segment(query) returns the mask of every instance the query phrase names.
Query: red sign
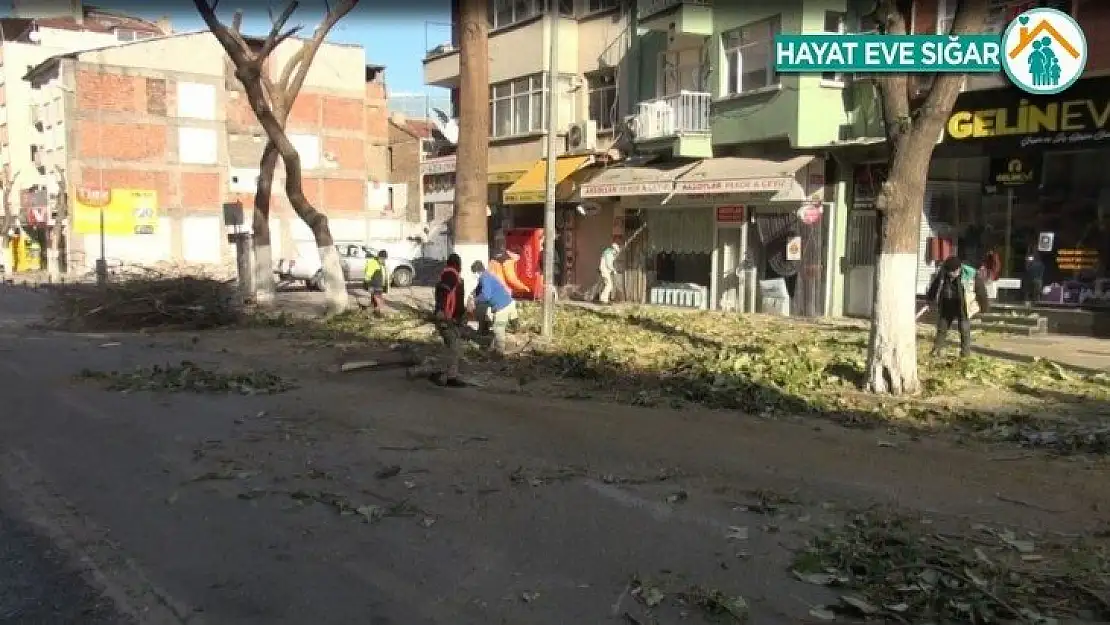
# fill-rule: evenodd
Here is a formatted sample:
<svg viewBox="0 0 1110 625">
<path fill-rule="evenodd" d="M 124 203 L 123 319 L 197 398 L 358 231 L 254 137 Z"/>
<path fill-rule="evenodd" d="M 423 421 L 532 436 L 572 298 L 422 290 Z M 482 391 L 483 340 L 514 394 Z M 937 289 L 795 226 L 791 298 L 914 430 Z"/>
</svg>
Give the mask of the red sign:
<svg viewBox="0 0 1110 625">
<path fill-rule="evenodd" d="M 83 186 L 77 188 L 77 201 L 82 204 L 92 207 L 103 207 L 108 205 L 111 201 L 111 189 Z"/>
<path fill-rule="evenodd" d="M 32 207 L 28 209 L 27 214 L 28 225 L 33 227 L 38 226 L 47 225 L 47 209 L 44 207 Z"/>
<path fill-rule="evenodd" d="M 719 223 L 743 223 L 746 219 L 746 206 L 742 205 L 727 205 L 716 207 L 716 221 Z"/>
<path fill-rule="evenodd" d="M 807 225 L 811 225 L 815 224 L 820 220 L 823 213 L 823 206 L 819 203 L 815 203 L 811 204 L 805 205 L 799 209 L 798 216 L 803 223 Z"/>
</svg>

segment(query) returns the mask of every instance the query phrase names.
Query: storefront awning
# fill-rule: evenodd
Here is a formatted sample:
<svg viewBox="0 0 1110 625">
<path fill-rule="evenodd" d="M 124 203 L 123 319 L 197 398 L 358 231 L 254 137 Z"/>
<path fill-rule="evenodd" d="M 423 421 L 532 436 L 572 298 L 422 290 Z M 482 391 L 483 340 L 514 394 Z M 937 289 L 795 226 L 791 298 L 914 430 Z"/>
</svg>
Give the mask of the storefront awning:
<svg viewBox="0 0 1110 625">
<path fill-rule="evenodd" d="M 488 184 L 510 184 L 516 181 L 534 166 L 532 162 L 518 162 L 516 163 L 494 165 L 492 164 L 488 166 Z"/>
<path fill-rule="evenodd" d="M 676 179 L 697 166 L 697 162 L 686 161 L 662 163 L 650 166 L 616 166 L 603 169 L 587 182 L 581 185 L 579 190 L 581 198 L 654 195 L 668 195 L 674 191 Z"/>
<path fill-rule="evenodd" d="M 541 160 L 532 167 L 503 193 L 503 203 L 507 205 L 544 203 L 546 196 L 547 160 Z M 560 157 L 555 163 L 555 185 L 559 184 L 590 160 L 589 156 Z"/>
<path fill-rule="evenodd" d="M 706 159 L 675 181 L 674 193 L 679 195 L 704 194 L 761 193 L 777 194 L 779 199 L 788 199 L 797 194 L 801 200 L 805 195 L 804 185 L 798 181 L 798 174 L 815 159 L 812 155 L 796 157 L 783 161 L 735 157 L 726 157 Z"/>
</svg>

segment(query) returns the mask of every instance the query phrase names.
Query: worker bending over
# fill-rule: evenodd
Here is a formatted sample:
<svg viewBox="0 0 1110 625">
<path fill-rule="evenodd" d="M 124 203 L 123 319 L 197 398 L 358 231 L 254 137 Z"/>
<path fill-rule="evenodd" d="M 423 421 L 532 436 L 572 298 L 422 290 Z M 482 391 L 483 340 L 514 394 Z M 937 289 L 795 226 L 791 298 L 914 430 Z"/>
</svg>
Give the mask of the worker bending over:
<svg viewBox="0 0 1110 625">
<path fill-rule="evenodd" d="M 510 323 L 515 320 L 517 313 L 515 303 L 509 290 L 494 273 L 488 271 L 480 261 L 476 261 L 471 265 L 471 270 L 477 277 L 477 284 L 474 295 L 476 314 L 480 323 L 485 319 L 493 333 L 492 349 L 495 353 L 504 354 L 507 346 L 507 332 Z"/>
</svg>

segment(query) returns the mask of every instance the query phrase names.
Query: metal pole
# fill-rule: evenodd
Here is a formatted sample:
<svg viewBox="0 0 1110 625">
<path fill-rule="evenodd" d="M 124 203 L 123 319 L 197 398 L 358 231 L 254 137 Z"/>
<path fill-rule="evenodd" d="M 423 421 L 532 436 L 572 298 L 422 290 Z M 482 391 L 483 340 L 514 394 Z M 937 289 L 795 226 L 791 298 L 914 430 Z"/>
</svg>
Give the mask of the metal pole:
<svg viewBox="0 0 1110 625">
<path fill-rule="evenodd" d="M 558 103 L 558 38 L 559 17 L 557 0 L 548 0 L 550 4 L 550 47 L 548 68 L 547 147 L 545 209 L 544 215 L 543 300 L 543 313 L 541 335 L 546 338 L 552 338 L 554 334 L 554 322 L 555 290 L 554 279 L 556 222 L 555 203 L 556 179 L 555 172 L 557 159 L 556 138 Z"/>
<path fill-rule="evenodd" d="M 100 198 L 99 223 L 99 257 L 96 262 L 96 275 L 98 284 L 103 285 L 107 283 L 106 243 L 104 198 Z M 104 177 L 103 146 L 102 142 L 103 134 L 103 124 L 102 109 L 97 108 L 97 151 L 99 182 L 98 194 L 102 194 L 104 190 Z"/>
</svg>

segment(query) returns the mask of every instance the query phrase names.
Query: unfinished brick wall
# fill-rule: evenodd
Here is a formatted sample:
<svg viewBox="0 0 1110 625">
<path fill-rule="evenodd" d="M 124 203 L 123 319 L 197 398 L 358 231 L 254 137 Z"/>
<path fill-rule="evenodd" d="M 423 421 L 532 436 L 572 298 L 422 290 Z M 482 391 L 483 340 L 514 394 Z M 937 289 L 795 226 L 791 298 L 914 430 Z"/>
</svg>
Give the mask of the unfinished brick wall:
<svg viewBox="0 0 1110 625">
<path fill-rule="evenodd" d="M 420 171 L 421 141 L 404 128 L 390 121 L 389 125 L 389 152 L 390 168 L 388 180 L 392 183 L 402 183 L 407 185 L 407 204 L 404 208 L 404 213 L 408 221 L 420 221 L 422 212 L 421 197 L 421 180 Z"/>
</svg>

